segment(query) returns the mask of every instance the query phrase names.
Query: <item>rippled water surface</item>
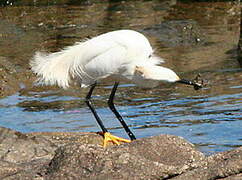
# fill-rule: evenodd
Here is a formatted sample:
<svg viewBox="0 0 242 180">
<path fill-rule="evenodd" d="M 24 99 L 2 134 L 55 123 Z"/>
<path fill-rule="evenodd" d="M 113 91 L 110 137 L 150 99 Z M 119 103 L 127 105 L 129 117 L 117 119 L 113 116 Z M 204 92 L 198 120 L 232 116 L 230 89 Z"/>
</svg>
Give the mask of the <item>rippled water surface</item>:
<svg viewBox="0 0 242 180">
<path fill-rule="evenodd" d="M 208 154 L 223 151 L 242 145 L 242 70 L 237 58 L 235 50 L 239 39 L 239 18 L 236 4 L 226 3 L 186 3 L 165 1 L 161 3 L 157 1 L 127 1 L 118 2 L 87 3 L 77 5 L 25 6 L 7 6 L 1 8 L 2 21 L 0 25 L 6 29 L 0 30 L 1 37 L 9 37 L 8 32 L 12 32 L 11 39 L 2 38 L 0 43 L 6 47 L 1 46 L 0 56 L 8 59 L 14 65 L 19 65 L 19 74 L 29 72 L 28 61 L 36 50 L 56 51 L 79 40 L 108 31 L 118 29 L 134 29 L 146 34 L 158 55 L 166 59 L 164 66 L 172 68 L 182 77 L 192 79 L 199 73 L 206 79 L 207 87 L 195 92 L 191 87 L 175 84 L 162 84 L 157 88 L 150 90 L 137 88 L 134 84 L 122 83 L 117 92 L 115 102 L 119 111 L 138 138 L 162 134 L 172 134 L 181 136 L 193 143 L 202 151 Z M 84 97 L 88 90 L 75 88 L 66 90 L 50 87 L 39 87 L 26 84 L 20 80 L 21 90 L 14 94 L 0 99 L 0 126 L 11 128 L 24 132 L 63 131 L 100 131 L 93 116 L 85 104 Z M 94 94 L 94 101 L 98 112 L 102 118 L 104 123 L 111 132 L 120 136 L 127 137 L 121 126 L 107 107 L 106 102 L 112 87 L 112 81 L 108 80 L 99 85 Z M 191 26 L 196 29 L 191 33 L 184 31 Z"/>
</svg>

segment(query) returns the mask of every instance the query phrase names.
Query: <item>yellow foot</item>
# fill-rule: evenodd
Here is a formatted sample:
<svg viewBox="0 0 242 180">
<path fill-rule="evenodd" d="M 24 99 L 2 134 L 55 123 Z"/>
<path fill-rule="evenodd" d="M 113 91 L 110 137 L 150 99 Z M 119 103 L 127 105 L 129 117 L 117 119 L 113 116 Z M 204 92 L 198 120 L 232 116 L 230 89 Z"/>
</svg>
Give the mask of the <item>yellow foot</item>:
<svg viewBox="0 0 242 180">
<path fill-rule="evenodd" d="M 104 138 L 103 147 L 105 148 L 107 146 L 108 142 L 112 142 L 113 144 L 120 145 L 121 142 L 129 143 L 132 141 L 127 139 L 126 139 L 115 136 L 108 132 L 104 133 L 103 134 Z"/>
</svg>

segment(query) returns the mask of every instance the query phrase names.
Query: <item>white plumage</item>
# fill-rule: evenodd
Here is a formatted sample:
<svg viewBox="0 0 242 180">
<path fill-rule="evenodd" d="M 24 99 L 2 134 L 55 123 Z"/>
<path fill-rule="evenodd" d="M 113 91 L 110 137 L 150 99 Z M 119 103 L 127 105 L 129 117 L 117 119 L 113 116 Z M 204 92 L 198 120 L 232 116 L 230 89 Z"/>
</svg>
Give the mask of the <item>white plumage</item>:
<svg viewBox="0 0 242 180">
<path fill-rule="evenodd" d="M 145 36 L 138 32 L 131 30 L 119 30 L 117 31 L 109 32 L 68 47 L 59 52 L 47 54 L 39 52 L 36 53 L 30 63 L 32 69 L 38 76 L 38 82 L 48 85 L 57 85 L 64 88 L 68 88 L 72 80 L 76 80 L 80 83 L 81 87 L 86 87 L 94 83 L 99 80 L 112 75 L 121 79 L 128 79 L 140 86 L 147 87 L 152 87 L 158 85 L 160 81 L 174 82 L 179 80 L 179 78 L 172 70 L 157 65 L 164 61 L 153 54 L 153 50 L 149 42 Z"/>
</svg>

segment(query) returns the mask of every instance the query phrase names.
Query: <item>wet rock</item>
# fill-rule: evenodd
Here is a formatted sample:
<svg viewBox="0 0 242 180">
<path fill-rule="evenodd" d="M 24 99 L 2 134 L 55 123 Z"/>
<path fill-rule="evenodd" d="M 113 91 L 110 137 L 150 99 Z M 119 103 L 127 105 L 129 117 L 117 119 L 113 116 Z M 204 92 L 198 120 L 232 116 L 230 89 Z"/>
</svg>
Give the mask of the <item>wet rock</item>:
<svg viewBox="0 0 242 180">
<path fill-rule="evenodd" d="M 227 180 L 240 179 L 242 170 L 242 148 L 238 148 L 227 152 L 220 153 L 207 157 L 195 149 L 194 145 L 179 137 L 170 135 L 162 135 L 148 138 L 140 139 L 127 144 L 123 144 L 119 146 L 110 146 L 104 149 L 101 145 L 103 138 L 95 133 L 31 133 L 25 134 L 9 129 L 0 127 L 0 179 L 96 179 L 177 179 L 181 180 L 192 179 L 211 179 L 222 178 Z"/>
<path fill-rule="evenodd" d="M 24 70 L 10 61 L 10 59 L 2 56 L 0 56 L 0 97 L 4 97 L 10 95 L 11 95 L 19 91 L 23 90 L 26 85 L 30 87 L 32 86 L 32 84 L 34 77 L 31 72 Z M 20 68 L 21 70 L 23 72 L 20 72 Z"/>
<path fill-rule="evenodd" d="M 148 28 L 144 29 L 144 33 L 145 32 L 152 35 L 157 37 L 165 47 L 174 47 L 183 45 L 184 46 L 201 45 L 205 43 L 206 39 L 203 32 L 201 28 L 196 21 L 192 20 L 170 20 L 172 21 L 167 21 L 160 23 L 162 24 L 157 24 Z"/>
<path fill-rule="evenodd" d="M 240 36 L 240 37 L 237 50 L 237 59 L 240 65 L 241 68 L 242 66 L 242 36 L 241 38 L 242 34 L 242 30 L 241 29 Z"/>
<path fill-rule="evenodd" d="M 14 68 L 13 67 L 12 63 L 9 62 L 7 58 L 0 56 L 0 97 L 12 94 L 16 92 L 16 89 L 20 89 L 17 86 L 18 83 L 14 75 L 15 71 L 16 72 Z"/>
</svg>

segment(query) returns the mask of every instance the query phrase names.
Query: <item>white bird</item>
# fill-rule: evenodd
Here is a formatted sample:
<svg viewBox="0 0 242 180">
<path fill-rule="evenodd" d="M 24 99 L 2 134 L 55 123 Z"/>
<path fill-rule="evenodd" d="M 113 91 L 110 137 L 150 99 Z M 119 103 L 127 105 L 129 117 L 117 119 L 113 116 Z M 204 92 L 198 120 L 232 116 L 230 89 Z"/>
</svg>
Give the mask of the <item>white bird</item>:
<svg viewBox="0 0 242 180">
<path fill-rule="evenodd" d="M 122 142 L 130 142 L 130 140 L 117 137 L 110 134 L 103 124 L 91 102 L 91 95 L 98 81 L 113 75 L 115 82 L 108 101 L 108 106 L 116 116 L 128 134 L 131 140 L 137 139 L 126 124 L 122 117 L 115 108 L 113 101 L 120 80 L 127 79 L 141 87 L 152 88 L 157 86 L 162 82 L 166 82 L 173 83 L 178 82 L 193 85 L 195 89 L 199 89 L 201 84 L 179 78 L 177 74 L 170 69 L 159 65 L 164 60 L 154 55 L 155 54 L 147 38 L 141 33 L 131 30 L 118 30 L 103 34 L 85 41 L 76 43 L 75 45 L 68 47 L 59 52 L 48 54 L 37 52 L 30 62 L 31 70 L 38 75 L 38 82 L 48 85 L 57 85 L 63 88 L 69 88 L 71 81 L 77 81 L 81 87 L 91 87 L 86 97 L 86 103 L 92 112 L 102 130 L 104 138 L 104 148 L 109 141 L 119 145 Z"/>
</svg>

